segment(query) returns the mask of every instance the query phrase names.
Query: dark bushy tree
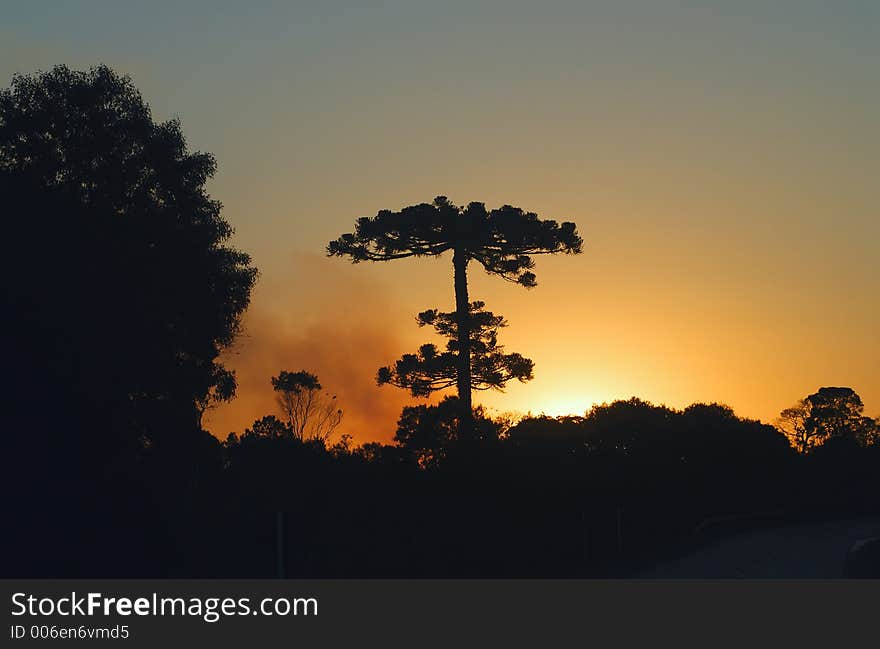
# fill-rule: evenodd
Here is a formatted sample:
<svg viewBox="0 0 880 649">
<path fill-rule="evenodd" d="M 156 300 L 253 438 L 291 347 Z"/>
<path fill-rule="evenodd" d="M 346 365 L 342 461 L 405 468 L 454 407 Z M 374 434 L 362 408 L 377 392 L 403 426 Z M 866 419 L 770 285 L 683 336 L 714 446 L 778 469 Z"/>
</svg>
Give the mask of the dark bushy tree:
<svg viewBox="0 0 880 649">
<path fill-rule="evenodd" d="M 8 305 L 13 313 L 9 375 L 16 377 L 4 427 L 22 434 L 5 438 L 20 487 L 33 495 L 21 520 L 40 520 L 47 528 L 21 537 L 52 540 L 60 529 L 70 542 L 42 553 L 35 544 L 21 556 L 62 557 L 69 551 L 87 572 L 91 556 L 102 566 L 110 565 L 118 547 L 120 563 L 138 551 L 129 538 L 114 545 L 111 537 L 144 524 L 134 497 L 184 508 L 199 473 L 193 469 L 208 443 L 199 423 L 204 410 L 234 394 L 235 378 L 217 359 L 236 336 L 257 274 L 247 255 L 228 245 L 233 230 L 204 186 L 217 167 L 211 154 L 188 151 L 179 121 L 154 122 L 149 107 L 130 80 L 103 66 L 79 72 L 60 65 L 45 73 L 17 76 L 0 93 L 0 198 L 5 224 Z M 90 528 L 90 539 L 107 535 L 104 545 L 76 545 L 75 529 Z M 104 506 L 115 513 L 84 518 L 84 511 L 100 512 Z M 143 489 L 149 473 L 163 476 Z"/>
<path fill-rule="evenodd" d="M 478 262 L 487 272 L 528 288 L 536 286 L 533 255 L 582 252 L 582 241 L 574 223 L 540 219 L 537 214 L 508 205 L 488 211 L 483 203 L 473 202 L 464 207 L 455 205 L 444 196 L 438 196 L 433 202 L 409 206 L 399 211 L 382 210 L 374 217 L 359 217 L 354 232 L 345 234 L 327 245 L 328 255 L 348 257 L 354 263 L 365 261 L 386 261 L 410 257 L 437 256 L 450 250 L 453 264 L 458 347 L 456 373 L 456 385 L 462 411 L 462 429 L 472 428 L 471 341 L 469 329 L 470 302 L 468 294 L 467 269 L 471 260 Z"/>
<path fill-rule="evenodd" d="M 251 427 L 246 429 L 242 435 L 242 439 L 256 438 L 275 439 L 287 438 L 291 439 L 294 437 L 293 432 L 290 426 L 273 415 L 269 415 L 254 421 Z M 236 439 L 232 439 L 228 442 L 234 443 Z"/>
<path fill-rule="evenodd" d="M 873 419 L 863 415 L 864 406 L 860 397 L 851 387 L 822 387 L 816 392 L 806 397 L 793 406 L 782 411 L 777 421 L 777 425 L 789 439 L 792 445 L 801 453 L 807 453 L 831 440 L 844 440 L 864 446 L 872 445 L 876 441 L 878 434 L 878 423 Z"/>
<path fill-rule="evenodd" d="M 457 397 L 448 396 L 435 405 L 421 405 L 404 407 L 397 425 L 394 441 L 412 457 L 423 468 L 436 467 L 442 462 L 455 444 L 460 441 L 459 432 L 459 422 L 461 410 Z M 469 443 L 475 441 L 486 443 L 497 441 L 504 429 L 504 422 L 491 419 L 479 405 L 472 413 L 475 434 L 468 439 Z"/>
<path fill-rule="evenodd" d="M 165 430 L 197 426 L 200 413 L 213 402 L 233 396 L 235 379 L 216 359 L 235 337 L 257 273 L 247 255 L 226 245 L 233 229 L 221 216 L 221 204 L 208 196 L 204 186 L 217 167 L 211 154 L 189 152 L 178 120 L 155 123 L 148 106 L 130 80 L 103 65 L 83 72 L 60 67 L 32 76 L 15 75 L 9 88 L 0 91 L 0 172 L 7 178 L 2 199 L 16 245 L 12 255 L 18 264 L 17 297 L 35 308 L 25 314 L 46 345 L 53 346 L 53 337 L 70 343 L 47 369 L 47 377 L 61 365 L 74 364 L 79 382 L 87 386 L 88 411 L 115 417 L 114 429 L 158 445 Z M 50 206 L 34 195 L 54 197 Z"/>
<path fill-rule="evenodd" d="M 864 446 L 867 442 L 873 420 L 862 415 L 864 407 L 860 396 L 850 387 L 824 387 L 806 398 L 810 405 L 810 415 L 805 424 L 806 428 L 817 433 L 820 437 L 849 439 Z"/>
</svg>

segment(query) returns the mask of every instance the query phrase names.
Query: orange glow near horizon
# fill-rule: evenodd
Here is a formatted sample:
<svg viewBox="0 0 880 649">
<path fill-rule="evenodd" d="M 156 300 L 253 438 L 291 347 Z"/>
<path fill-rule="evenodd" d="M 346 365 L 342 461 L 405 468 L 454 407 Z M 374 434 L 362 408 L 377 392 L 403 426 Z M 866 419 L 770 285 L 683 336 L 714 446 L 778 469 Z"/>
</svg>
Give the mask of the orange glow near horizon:
<svg viewBox="0 0 880 649">
<path fill-rule="evenodd" d="M 556 417 L 570 415 L 582 416 L 595 405 L 602 402 L 581 397 L 569 396 L 562 395 L 558 397 L 551 396 L 544 399 L 537 397 L 534 402 L 538 404 L 537 407 L 530 409 L 532 415 L 546 415 L 552 417 Z"/>
<path fill-rule="evenodd" d="M 864 338 L 834 336 L 839 320 L 813 320 L 817 328 L 797 331 L 763 326 L 769 307 L 760 284 L 733 297 L 728 290 L 706 293 L 700 275 L 674 283 L 677 300 L 667 307 L 670 292 L 624 290 L 625 282 L 594 289 L 590 277 L 603 257 L 594 244 L 583 255 L 564 258 L 541 258 L 537 268 L 541 285 L 530 292 L 485 275 L 475 264 L 470 269 L 472 299 L 487 299 L 487 307 L 508 317 L 509 326 L 501 332 L 501 343 L 536 360 L 535 379 L 525 384 L 511 383 L 504 392 L 475 392 L 475 402 L 487 406 L 489 414 L 582 415 L 595 404 L 634 397 L 680 409 L 694 402 L 721 402 L 730 405 L 741 416 L 772 422 L 779 411 L 823 385 L 849 384 L 861 394 L 871 415 L 876 404 L 876 379 L 863 369 L 861 379 L 853 369 L 871 349 Z M 324 387 L 337 396 L 346 416 L 336 435 L 351 434 L 357 443 L 391 440 L 402 406 L 425 403 L 396 388 L 375 386 L 375 370 L 432 338 L 429 331 L 416 327 L 414 313 L 430 306 L 447 307 L 452 301 L 449 259 L 354 265 L 315 254 L 297 256 L 286 270 L 263 279 L 245 319 L 245 332 L 224 360 L 238 374 L 238 399 L 207 414 L 206 425 L 220 439 L 232 431 L 240 432 L 257 418 L 278 411 L 268 378 L 282 369 L 307 369 L 318 374 Z M 780 351 L 818 343 L 824 343 L 823 353 L 794 356 L 780 363 Z M 840 372 L 840 360 L 849 358 L 849 377 Z M 796 311 L 783 321 L 789 323 L 802 315 Z M 670 280 L 656 272 L 652 280 Z"/>
</svg>

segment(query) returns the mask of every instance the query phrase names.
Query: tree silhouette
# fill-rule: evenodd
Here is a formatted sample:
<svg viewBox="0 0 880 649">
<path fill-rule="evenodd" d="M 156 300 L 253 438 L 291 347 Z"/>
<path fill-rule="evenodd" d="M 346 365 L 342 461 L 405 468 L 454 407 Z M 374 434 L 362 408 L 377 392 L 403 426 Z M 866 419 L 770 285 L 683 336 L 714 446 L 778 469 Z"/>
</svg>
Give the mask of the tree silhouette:
<svg viewBox="0 0 880 649">
<path fill-rule="evenodd" d="M 860 397 L 851 387 L 822 387 L 817 392 L 806 397 L 793 406 L 782 411 L 776 423 L 800 453 L 806 453 L 832 439 L 846 439 L 864 446 L 871 445 L 877 437 L 877 424 L 875 420 L 862 414 L 863 404 Z"/>
<path fill-rule="evenodd" d="M 815 426 L 808 427 L 807 423 L 810 419 L 810 402 L 806 399 L 800 399 L 796 404 L 782 411 L 774 424 L 785 434 L 794 448 L 801 454 L 805 454 L 825 440 L 824 430 Z"/>
<path fill-rule="evenodd" d="M 100 459 L 118 453 L 130 458 L 146 445 L 182 462 L 192 451 L 203 410 L 234 395 L 234 376 L 217 361 L 220 353 L 235 338 L 257 274 L 247 255 L 227 246 L 233 228 L 221 217 L 221 204 L 209 198 L 204 186 L 217 167 L 211 154 L 189 152 L 178 120 L 155 123 L 147 104 L 129 79 L 102 65 L 84 72 L 58 66 L 42 74 L 14 76 L 10 87 L 0 90 L 0 176 L 9 237 L 17 243 L 9 252 L 17 278 L 12 297 L 26 335 L 41 348 L 29 362 L 41 364 L 32 392 L 42 383 L 56 392 L 59 385 L 74 385 L 77 426 L 63 433 L 90 446 L 82 455 L 106 468 L 114 464 Z"/>
<path fill-rule="evenodd" d="M 280 407 L 287 418 L 289 428 L 295 438 L 301 441 L 317 440 L 325 441 L 341 422 L 343 413 L 336 402 L 336 396 L 322 392 L 322 387 L 316 375 L 303 371 L 293 372 L 281 371 L 279 375 L 271 379 L 273 389 L 278 393 L 277 398 Z"/>
<path fill-rule="evenodd" d="M 810 415 L 805 424 L 806 428 L 811 431 L 821 431 L 821 435 L 827 438 L 839 437 L 859 441 L 861 430 L 863 424 L 862 419 L 863 404 L 860 397 L 851 387 L 822 387 L 815 393 L 808 396 L 807 400 L 810 404 Z"/>
<path fill-rule="evenodd" d="M 582 252 L 582 241 L 574 223 L 540 219 L 536 214 L 508 205 L 488 211 L 483 203 L 473 202 L 464 207 L 455 205 L 442 195 L 432 202 L 409 206 L 399 211 L 382 210 L 374 217 L 361 217 L 357 221 L 354 233 L 348 233 L 329 243 L 326 250 L 329 255 L 348 257 L 355 263 L 366 261 L 387 261 L 410 257 L 437 256 L 451 250 L 453 263 L 458 347 L 457 353 L 456 382 L 462 413 L 461 425 L 463 430 L 472 429 L 471 335 L 468 329 L 470 308 L 467 278 L 467 268 L 471 260 L 478 262 L 488 273 L 529 288 L 536 286 L 533 255 Z"/>
<path fill-rule="evenodd" d="M 234 393 L 234 377 L 219 362 L 220 354 L 235 338 L 257 274 L 248 256 L 228 245 L 233 230 L 204 186 L 217 167 L 211 154 L 188 151 L 179 121 L 155 122 L 144 99 L 130 80 L 103 66 L 77 72 L 60 65 L 45 73 L 13 76 L 10 86 L 0 89 L 0 199 L 4 220 L 7 305 L 13 314 L 7 368 L 14 381 L 4 413 L 4 428 L 21 434 L 4 436 L 3 456 L 14 461 L 6 474 L 28 497 L 15 506 L 21 544 L 8 555 L 41 573 L 132 574 L 150 546 L 178 521 L 188 520 L 219 453 L 215 439 L 199 429 L 202 412 Z M 171 546 L 166 554 L 155 559 L 173 565 Z"/>
<path fill-rule="evenodd" d="M 265 438 L 270 439 L 293 438 L 293 432 L 289 424 L 281 421 L 273 415 L 268 415 L 254 421 L 250 428 L 246 429 L 242 435 L 242 439 L 253 438 Z M 232 434 L 226 442 L 235 443 L 236 438 Z"/>
<path fill-rule="evenodd" d="M 457 397 L 447 396 L 437 405 L 420 405 L 403 407 L 397 426 L 394 441 L 410 455 L 421 468 L 435 468 L 446 458 L 451 448 L 459 441 L 459 424 L 461 409 Z M 497 441 L 506 422 L 491 420 L 481 406 L 477 406 L 472 413 L 474 424 L 474 439 L 484 442 Z"/>
<path fill-rule="evenodd" d="M 433 309 L 419 313 L 416 320 L 420 326 L 432 325 L 438 334 L 449 339 L 444 352 L 440 352 L 434 344 L 423 344 L 416 354 L 406 354 L 393 365 L 380 368 L 377 374 L 378 385 L 390 384 L 409 390 L 413 396 L 424 397 L 436 391 L 457 385 L 458 353 L 460 346 L 457 334 L 457 315 L 453 312 L 443 313 Z M 518 353 L 504 353 L 503 348 L 498 342 L 498 329 L 508 325 L 503 317 L 483 309 L 484 303 L 480 301 L 470 303 L 467 325 L 470 351 L 470 389 L 475 390 L 501 389 L 514 378 L 524 383 L 532 379 L 533 362 Z"/>
</svg>

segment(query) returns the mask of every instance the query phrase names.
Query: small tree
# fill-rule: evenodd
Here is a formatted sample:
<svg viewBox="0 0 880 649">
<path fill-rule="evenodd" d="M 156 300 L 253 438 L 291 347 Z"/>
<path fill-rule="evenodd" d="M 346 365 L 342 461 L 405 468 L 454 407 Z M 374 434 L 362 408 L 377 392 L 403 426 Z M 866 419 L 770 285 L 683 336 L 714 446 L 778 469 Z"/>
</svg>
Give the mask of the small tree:
<svg viewBox="0 0 880 649">
<path fill-rule="evenodd" d="M 471 336 L 469 329 L 470 302 L 468 297 L 467 268 L 471 260 L 476 261 L 489 273 L 528 288 L 536 286 L 533 254 L 581 253 L 582 241 L 574 223 L 540 219 L 536 214 L 508 205 L 488 211 L 483 203 L 473 202 L 464 207 L 455 205 L 442 195 L 432 202 L 409 206 L 398 212 L 383 209 L 374 217 L 362 217 L 357 220 L 355 232 L 344 234 L 327 245 L 328 255 L 348 257 L 354 263 L 365 261 L 386 261 L 419 256 L 438 256 L 451 250 L 454 273 L 456 335 L 458 339 L 456 373 L 456 383 L 461 409 L 461 428 L 472 430 Z"/>
<path fill-rule="evenodd" d="M 807 399 L 801 399 L 794 405 L 782 411 L 776 421 L 776 425 L 787 437 L 792 445 L 799 453 L 806 454 L 813 448 L 821 444 L 826 438 L 822 429 L 815 427 L 806 427 L 810 416 L 810 405 Z"/>
<path fill-rule="evenodd" d="M 447 396 L 438 405 L 421 405 L 404 407 L 399 418 L 394 439 L 398 446 L 423 469 L 436 467 L 446 459 L 450 451 L 460 439 L 458 434 L 461 409 L 457 397 Z M 475 425 L 473 437 L 483 442 L 497 441 L 509 426 L 509 422 L 503 419 L 492 420 L 481 406 L 477 406 L 471 414 Z"/>
<path fill-rule="evenodd" d="M 325 442 L 341 422 L 343 413 L 338 406 L 335 395 L 329 395 L 323 391 L 317 376 L 305 371 L 292 372 L 281 371 L 279 375 L 271 379 L 273 389 L 278 393 L 277 397 L 278 403 L 287 421 L 293 436 L 301 441 L 319 440 Z"/>
<path fill-rule="evenodd" d="M 292 431 L 290 427 L 287 423 L 281 421 L 273 415 L 269 415 L 254 421 L 251 427 L 246 429 L 242 436 L 242 440 L 253 439 L 290 439 L 292 436 Z M 237 440 L 232 433 L 227 441 L 234 444 Z"/>
<path fill-rule="evenodd" d="M 415 354 L 405 354 L 394 365 L 380 368 L 377 374 L 378 385 L 390 384 L 409 390 L 414 397 L 425 397 L 436 391 L 457 385 L 460 344 L 457 333 L 458 327 L 457 314 L 453 312 L 444 313 L 432 308 L 418 314 L 417 321 L 420 327 L 431 325 L 439 335 L 448 338 L 445 351 L 441 353 L 434 344 L 423 344 Z M 503 389 L 508 382 L 514 379 L 525 382 L 533 378 L 533 361 L 517 353 L 504 353 L 503 348 L 498 342 L 498 329 L 508 325 L 503 317 L 483 309 L 484 303 L 480 301 L 470 303 L 467 324 L 470 354 L 469 388 L 473 390 Z"/>
</svg>

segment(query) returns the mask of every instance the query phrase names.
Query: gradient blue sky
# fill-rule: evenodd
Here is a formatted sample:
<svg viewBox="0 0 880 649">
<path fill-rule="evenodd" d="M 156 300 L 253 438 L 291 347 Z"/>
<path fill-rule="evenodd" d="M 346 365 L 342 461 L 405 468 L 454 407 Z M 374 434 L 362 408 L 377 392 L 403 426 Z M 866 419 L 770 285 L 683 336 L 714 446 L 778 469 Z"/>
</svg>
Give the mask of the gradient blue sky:
<svg viewBox="0 0 880 649">
<path fill-rule="evenodd" d="M 321 256 L 326 241 L 351 228 L 355 218 L 446 194 L 456 202 L 513 203 L 551 218 L 576 220 L 587 243 L 582 257 L 538 260 L 539 288 L 528 292 L 472 270 L 472 294 L 511 320 L 503 341 L 536 361 L 536 379 L 484 400 L 497 410 L 579 412 L 595 402 L 634 395 L 679 407 L 698 400 L 724 400 L 744 415 L 771 420 L 778 411 L 822 385 L 850 385 L 864 397 L 868 414 L 879 415 L 880 218 L 880 2 L 254 2 L 0 2 L 0 79 L 64 63 L 76 68 L 102 62 L 131 75 L 159 119 L 179 116 L 191 147 L 216 154 L 220 169 L 210 188 L 236 229 L 236 245 L 252 254 L 262 273 L 243 339 L 229 357 L 240 376 L 240 399 L 210 417 L 217 434 L 239 429 L 273 407 L 268 377 L 281 369 L 311 368 L 344 401 L 348 430 L 362 439 L 388 438 L 405 395 L 372 385 L 375 368 L 414 348 L 426 336 L 411 319 L 419 309 L 452 306 L 451 265 L 448 259 L 353 267 Z"/>
</svg>

